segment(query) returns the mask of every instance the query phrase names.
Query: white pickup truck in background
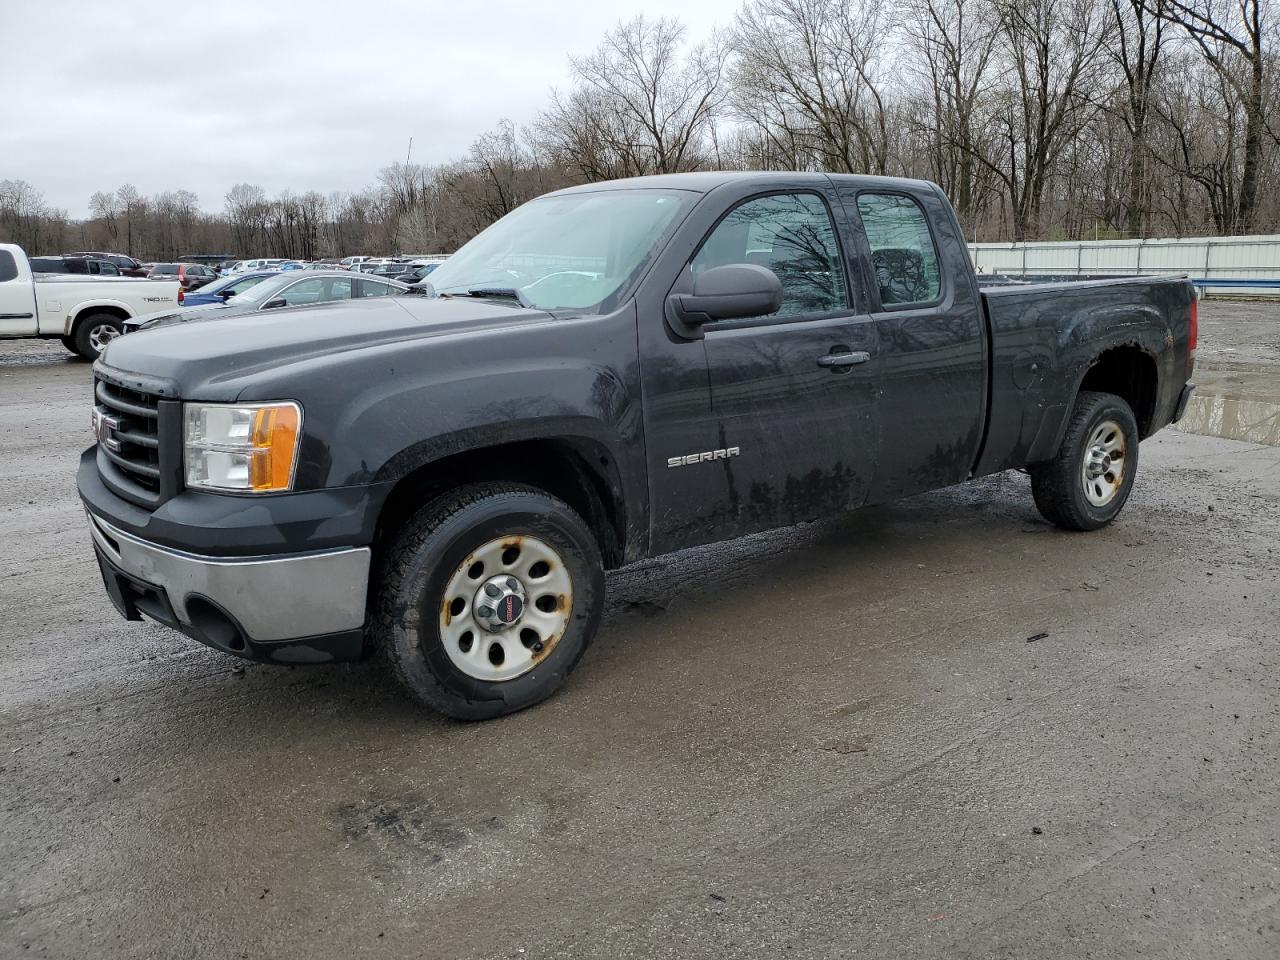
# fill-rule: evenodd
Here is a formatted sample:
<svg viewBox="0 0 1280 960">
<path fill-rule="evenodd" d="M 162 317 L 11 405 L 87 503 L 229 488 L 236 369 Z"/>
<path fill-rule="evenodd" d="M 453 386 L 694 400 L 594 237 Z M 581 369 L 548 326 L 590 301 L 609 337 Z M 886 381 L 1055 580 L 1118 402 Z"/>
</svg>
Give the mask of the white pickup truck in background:
<svg viewBox="0 0 1280 960">
<path fill-rule="evenodd" d="M 138 278 L 33 274 L 26 253 L 16 245 L 0 244 L 0 339 L 31 338 L 58 339 L 71 351 L 90 361 L 95 360 L 109 341 L 122 332 L 124 321 L 135 316 L 175 307 L 179 304 L 180 283 L 176 280 L 154 280 Z"/>
</svg>

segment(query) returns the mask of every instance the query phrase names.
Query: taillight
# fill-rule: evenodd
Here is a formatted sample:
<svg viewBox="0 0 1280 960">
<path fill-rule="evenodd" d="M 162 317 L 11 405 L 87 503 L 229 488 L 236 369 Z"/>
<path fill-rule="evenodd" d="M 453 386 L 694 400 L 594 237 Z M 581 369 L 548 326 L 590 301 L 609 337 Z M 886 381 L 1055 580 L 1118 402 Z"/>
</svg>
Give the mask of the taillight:
<svg viewBox="0 0 1280 960">
<path fill-rule="evenodd" d="M 182 287 L 180 286 L 177 296 L 177 301 L 179 305 L 183 304 L 185 300 L 185 293 Z"/>
</svg>

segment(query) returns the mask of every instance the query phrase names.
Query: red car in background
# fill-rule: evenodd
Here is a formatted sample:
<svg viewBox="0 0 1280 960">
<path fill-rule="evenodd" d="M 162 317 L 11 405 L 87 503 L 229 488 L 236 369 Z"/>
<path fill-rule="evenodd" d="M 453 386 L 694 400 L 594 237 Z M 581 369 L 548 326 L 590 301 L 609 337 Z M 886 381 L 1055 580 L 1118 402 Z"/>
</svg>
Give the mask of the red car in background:
<svg viewBox="0 0 1280 960">
<path fill-rule="evenodd" d="M 196 289 L 218 278 L 216 272 L 210 267 L 195 263 L 177 262 L 156 263 L 146 275 L 150 278 L 177 278 L 183 290 L 187 291 Z"/>
</svg>

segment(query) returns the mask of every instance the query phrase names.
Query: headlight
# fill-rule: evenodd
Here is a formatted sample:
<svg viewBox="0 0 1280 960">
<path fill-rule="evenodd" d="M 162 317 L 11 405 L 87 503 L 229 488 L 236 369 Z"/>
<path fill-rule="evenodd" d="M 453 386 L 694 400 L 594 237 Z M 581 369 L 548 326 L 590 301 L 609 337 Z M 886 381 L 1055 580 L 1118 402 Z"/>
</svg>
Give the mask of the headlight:
<svg viewBox="0 0 1280 960">
<path fill-rule="evenodd" d="M 293 401 L 257 404 L 186 404 L 184 410 L 184 460 L 187 487 L 230 491 L 261 492 L 287 491 L 291 488 L 296 464 L 302 416 L 301 407 Z"/>
</svg>

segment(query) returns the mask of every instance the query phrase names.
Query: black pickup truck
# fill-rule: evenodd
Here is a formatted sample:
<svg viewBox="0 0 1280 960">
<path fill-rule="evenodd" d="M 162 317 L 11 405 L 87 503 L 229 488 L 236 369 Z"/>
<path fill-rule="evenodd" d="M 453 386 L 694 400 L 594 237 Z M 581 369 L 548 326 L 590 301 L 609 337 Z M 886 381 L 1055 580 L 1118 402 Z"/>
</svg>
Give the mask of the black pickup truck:
<svg viewBox="0 0 1280 960">
<path fill-rule="evenodd" d="M 226 653 L 278 663 L 330 662 L 382 650 L 399 677 L 422 701 L 456 718 L 502 715 L 548 697 L 578 663 L 599 625 L 606 570 L 663 553 L 906 496 L 1012 468 L 1026 468 L 1039 511 L 1062 529 L 1091 530 L 1114 520 L 1133 488 L 1141 440 L 1180 417 L 1189 395 L 1196 336 L 1196 293 L 1185 278 L 1138 278 L 979 289 L 955 215 L 940 190 L 929 182 L 824 174 L 696 173 L 596 184 L 555 192 L 517 208 L 434 271 L 425 296 L 354 301 L 138 333 L 114 340 L 95 367 L 97 445 L 84 453 L 77 478 L 107 590 L 126 618 L 152 617 Z"/>
</svg>

